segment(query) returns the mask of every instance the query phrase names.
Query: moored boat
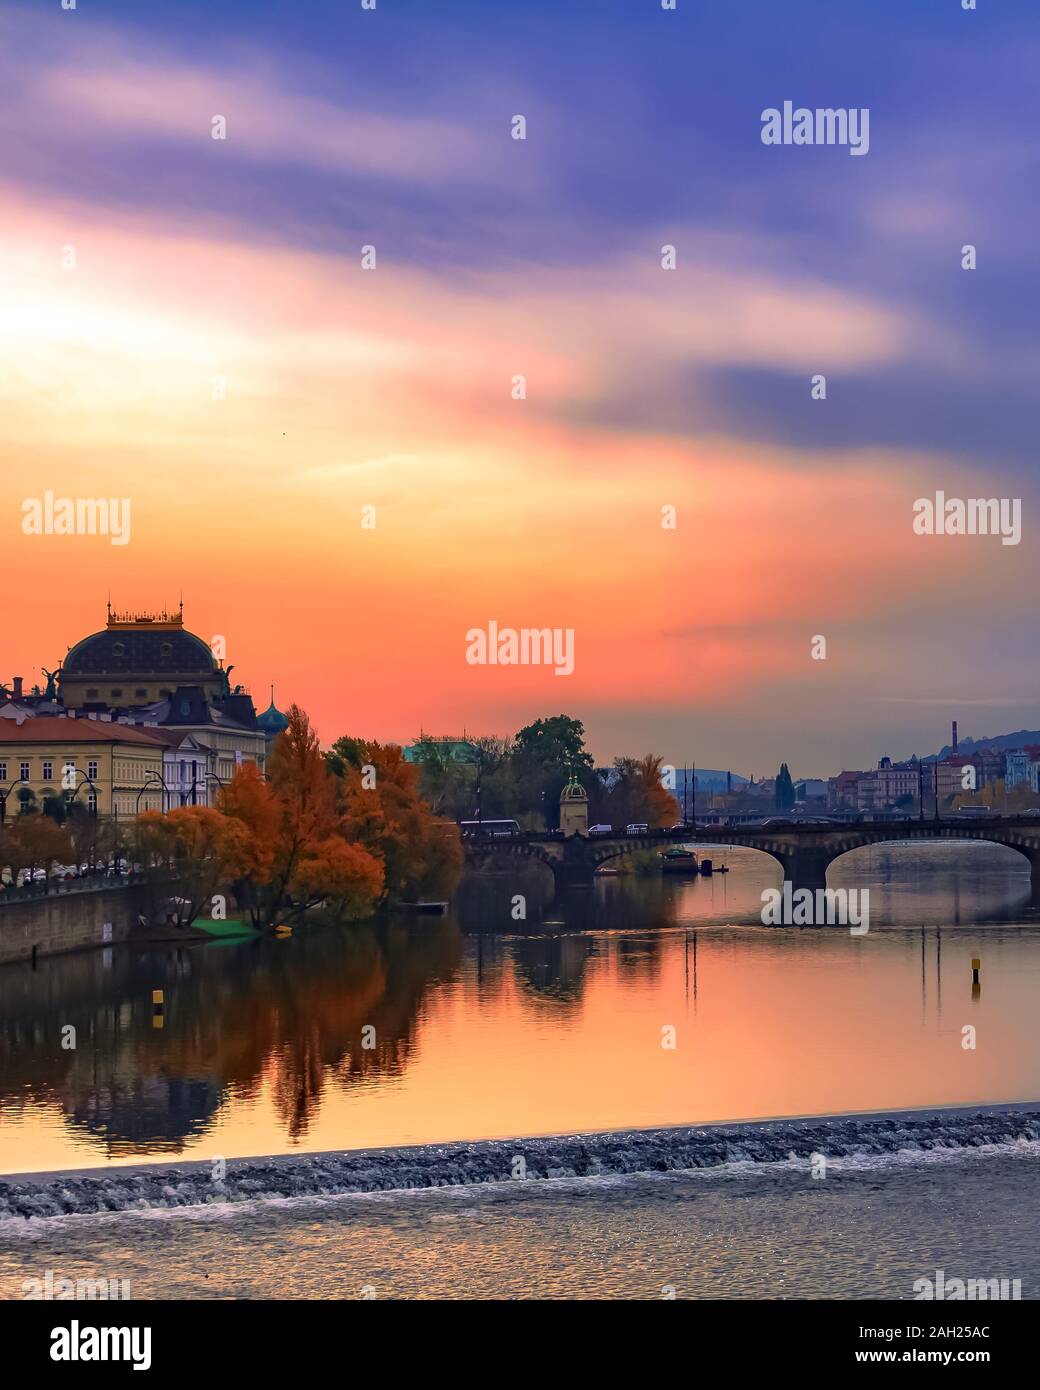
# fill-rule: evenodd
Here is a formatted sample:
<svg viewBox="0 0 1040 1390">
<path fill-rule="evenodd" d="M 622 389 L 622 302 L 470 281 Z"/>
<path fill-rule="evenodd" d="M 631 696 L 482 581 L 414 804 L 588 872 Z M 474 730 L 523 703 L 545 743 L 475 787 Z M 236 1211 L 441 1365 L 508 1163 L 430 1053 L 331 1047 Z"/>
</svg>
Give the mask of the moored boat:
<svg viewBox="0 0 1040 1390">
<path fill-rule="evenodd" d="M 696 854 L 691 850 L 679 847 L 674 847 L 661 855 L 661 870 L 663 874 L 695 876 L 700 870 Z"/>
</svg>

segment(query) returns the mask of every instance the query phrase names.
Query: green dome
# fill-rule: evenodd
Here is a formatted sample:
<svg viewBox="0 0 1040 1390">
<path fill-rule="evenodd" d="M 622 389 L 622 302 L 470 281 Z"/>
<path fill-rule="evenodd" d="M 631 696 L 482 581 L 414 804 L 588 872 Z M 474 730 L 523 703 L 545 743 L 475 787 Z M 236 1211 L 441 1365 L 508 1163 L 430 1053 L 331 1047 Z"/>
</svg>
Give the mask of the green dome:
<svg viewBox="0 0 1040 1390">
<path fill-rule="evenodd" d="M 257 716 L 257 726 L 267 738 L 273 738 L 284 730 L 288 724 L 287 716 L 277 709 L 272 698 L 271 704 L 264 712 Z"/>
</svg>

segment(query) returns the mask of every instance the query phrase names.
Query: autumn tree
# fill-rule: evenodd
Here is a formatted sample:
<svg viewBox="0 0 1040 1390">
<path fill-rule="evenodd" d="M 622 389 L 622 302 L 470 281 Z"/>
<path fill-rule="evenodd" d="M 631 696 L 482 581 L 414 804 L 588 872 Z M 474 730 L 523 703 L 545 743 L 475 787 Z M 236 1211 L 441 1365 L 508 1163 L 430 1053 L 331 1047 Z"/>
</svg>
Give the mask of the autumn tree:
<svg viewBox="0 0 1040 1390">
<path fill-rule="evenodd" d="M 137 826 L 155 846 L 157 857 L 168 865 L 185 901 L 177 917 L 189 926 L 218 892 L 231 882 L 242 878 L 253 862 L 249 829 L 241 820 L 206 806 L 184 806 L 163 814 L 154 811 L 146 812 L 137 818 Z"/>
<path fill-rule="evenodd" d="M 680 808 L 677 800 L 665 786 L 663 780 L 664 759 L 656 755 L 648 754 L 639 759 L 620 757 L 614 760 L 615 782 L 606 799 L 611 824 L 621 828 L 630 823 L 644 823 L 652 827 L 670 826 L 681 818 Z"/>
<path fill-rule="evenodd" d="M 296 917 L 324 901 L 354 912 L 370 907 L 383 890 L 383 868 L 377 857 L 344 833 L 343 815 L 337 801 L 337 784 L 321 752 L 317 738 L 305 713 L 294 704 L 288 712 L 288 727 L 276 738 L 267 766 L 268 778 L 265 782 L 254 765 L 245 765 L 221 794 L 220 810 L 240 820 L 249 832 L 242 847 L 244 871 L 240 882 L 255 924 L 272 924 Z"/>
<path fill-rule="evenodd" d="M 457 826 L 451 821 L 435 816 L 419 791 L 420 769 L 405 760 L 400 746 L 367 743 L 353 747 L 343 761 L 343 774 L 338 778 L 339 796 L 347 838 L 370 852 L 383 863 L 385 895 L 411 900 L 432 896 L 446 896 L 455 888 L 461 873 L 463 858 Z M 338 740 L 332 749 L 346 751 L 349 740 Z"/>
<path fill-rule="evenodd" d="M 97 815 L 80 800 L 74 800 L 68 805 L 64 825 L 73 846 L 73 858 L 77 866 L 84 865 L 91 871 L 99 864 L 118 857 L 118 851 L 121 841 L 120 824 L 111 818 Z"/>
<path fill-rule="evenodd" d="M 17 883 L 20 874 L 25 872 L 31 875 L 41 868 L 48 878 L 54 863 L 69 864 L 74 854 L 67 832 L 48 816 L 37 814 L 25 814 L 7 821 L 0 837 L 0 859 L 10 870 L 13 882 Z"/>
</svg>

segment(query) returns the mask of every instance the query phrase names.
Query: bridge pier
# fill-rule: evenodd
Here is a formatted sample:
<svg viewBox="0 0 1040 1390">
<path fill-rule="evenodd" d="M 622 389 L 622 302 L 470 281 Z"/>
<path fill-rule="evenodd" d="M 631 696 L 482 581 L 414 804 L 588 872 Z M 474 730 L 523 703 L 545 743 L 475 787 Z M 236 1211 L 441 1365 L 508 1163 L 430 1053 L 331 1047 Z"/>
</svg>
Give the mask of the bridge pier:
<svg viewBox="0 0 1040 1390">
<path fill-rule="evenodd" d="M 565 860 L 555 867 L 554 872 L 555 887 L 557 894 L 563 890 L 592 888 L 594 884 L 594 866 L 590 863 L 569 863 Z"/>
<path fill-rule="evenodd" d="M 826 870 L 833 858 L 825 848 L 805 846 L 798 849 L 781 859 L 785 881 L 791 881 L 793 891 L 801 889 L 815 890 L 826 887 Z"/>
<path fill-rule="evenodd" d="M 1030 864 L 1031 877 L 1030 884 L 1031 888 L 1030 903 L 1030 908 L 1040 912 L 1040 849 L 1033 849 L 1026 852 L 1026 857 Z"/>
</svg>

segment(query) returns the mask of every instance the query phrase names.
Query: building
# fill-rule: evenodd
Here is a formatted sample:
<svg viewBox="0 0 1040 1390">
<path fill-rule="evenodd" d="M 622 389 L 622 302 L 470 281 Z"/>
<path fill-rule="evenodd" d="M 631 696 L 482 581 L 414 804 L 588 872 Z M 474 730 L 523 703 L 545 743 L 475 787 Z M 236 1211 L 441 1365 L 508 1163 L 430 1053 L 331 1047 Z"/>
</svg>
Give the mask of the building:
<svg viewBox="0 0 1040 1390">
<path fill-rule="evenodd" d="M 828 810 L 859 810 L 858 787 L 860 779 L 870 775 L 862 771 L 857 770 L 842 772 L 828 780 Z"/>
<path fill-rule="evenodd" d="M 815 809 L 822 810 L 826 808 L 828 793 L 828 785 L 825 780 L 816 778 L 807 778 L 799 780 L 794 783 L 795 805 L 809 809 Z"/>
<path fill-rule="evenodd" d="M 944 758 L 934 765 L 934 776 L 937 781 L 938 797 L 940 810 L 948 799 L 980 790 L 986 786 L 1002 780 L 1004 773 L 1004 758 L 990 750 L 982 750 L 968 755 L 961 753 Z M 934 796 L 935 784 L 933 780 L 932 791 Z"/>
<path fill-rule="evenodd" d="M 165 745 L 164 776 L 167 786 L 167 809 L 189 804 L 214 804 L 221 786 L 231 780 L 239 766 L 252 762 L 265 771 L 268 742 L 260 727 L 250 696 L 236 693 L 214 702 L 207 699 L 201 686 L 177 687 L 171 698 L 147 707 L 117 714 L 116 721 L 140 729 L 161 739 Z"/>
<path fill-rule="evenodd" d="M 1005 769 L 1004 778 L 1006 791 L 1011 792 L 1016 786 L 1030 783 L 1030 774 L 1031 758 L 1029 753 L 1024 749 L 1008 750 L 1005 756 Z"/>
<path fill-rule="evenodd" d="M 257 728 L 263 733 L 267 751 L 270 752 L 270 747 L 276 737 L 288 727 L 288 718 L 283 712 L 276 708 L 274 700 L 274 688 L 272 684 L 271 689 L 271 698 L 269 706 L 264 712 L 256 717 Z"/>
<path fill-rule="evenodd" d="M 70 648 L 57 675 L 58 696 L 66 710 L 102 711 L 144 705 L 171 698 L 178 687 L 199 687 L 209 700 L 228 693 L 228 676 L 221 668 L 207 643 L 183 628 L 183 606 L 176 614 L 114 613 L 109 604 L 105 629 L 80 640 Z"/>
<path fill-rule="evenodd" d="M 214 803 L 221 785 L 231 780 L 237 768 L 251 761 L 264 771 L 269 743 L 288 722 L 272 703 L 260 724 L 250 695 L 239 685 L 230 687 L 231 666 L 225 671 L 202 639 L 184 629 L 182 608 L 175 614 L 116 614 L 109 607 L 106 628 L 75 643 L 59 671 L 43 673 L 48 677 L 47 690 L 25 694 L 18 676 L 10 688 L 0 685 L 0 742 L 8 722 L 17 727 L 46 718 L 75 720 L 140 730 L 161 748 L 161 808 Z M 125 809 L 116 795 L 114 809 L 121 815 Z M 109 803 L 99 798 L 100 811 Z"/>
<path fill-rule="evenodd" d="M 566 837 L 578 833 L 586 835 L 588 831 L 588 795 L 584 787 L 576 780 L 572 778 L 562 790 L 560 796 L 560 808 L 559 827 Z"/>
<path fill-rule="evenodd" d="M 448 762 L 475 765 L 479 763 L 480 757 L 477 748 L 464 735 L 460 738 L 456 736 L 427 736 L 420 732 L 419 738 L 412 744 L 404 748 L 403 755 L 405 761 L 411 763 L 420 763 L 436 757 L 443 762 Z"/>
<path fill-rule="evenodd" d="M 164 743 L 149 732 L 96 719 L 42 715 L 19 722 L 12 720 L 0 722 L 0 797 L 9 813 L 12 799 L 19 810 L 43 810 L 45 801 L 52 798 L 76 798 L 101 815 L 133 816 L 139 810 L 163 810 Z"/>
<path fill-rule="evenodd" d="M 907 761 L 894 763 L 889 757 L 882 757 L 874 774 L 874 808 L 908 807 L 916 802 L 919 794 L 919 765 L 916 758 Z"/>
</svg>

